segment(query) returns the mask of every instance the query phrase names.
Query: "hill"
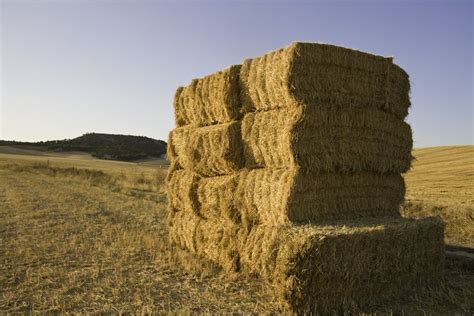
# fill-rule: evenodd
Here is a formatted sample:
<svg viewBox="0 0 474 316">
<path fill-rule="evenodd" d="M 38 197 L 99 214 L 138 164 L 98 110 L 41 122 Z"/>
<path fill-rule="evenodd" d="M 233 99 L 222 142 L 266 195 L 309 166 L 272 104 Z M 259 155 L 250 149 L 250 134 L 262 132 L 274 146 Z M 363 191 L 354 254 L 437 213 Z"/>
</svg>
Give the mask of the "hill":
<svg viewBox="0 0 474 316">
<path fill-rule="evenodd" d="M 60 152 L 69 152 L 76 151 L 89 153 L 96 158 L 126 161 L 131 161 L 143 159 L 151 157 L 159 157 L 166 153 L 166 142 L 142 136 L 122 135 L 98 133 L 88 133 L 73 139 L 58 140 L 42 142 L 30 142 L 0 141 L 0 146 L 12 146 L 22 148 L 47 151 Z"/>
</svg>

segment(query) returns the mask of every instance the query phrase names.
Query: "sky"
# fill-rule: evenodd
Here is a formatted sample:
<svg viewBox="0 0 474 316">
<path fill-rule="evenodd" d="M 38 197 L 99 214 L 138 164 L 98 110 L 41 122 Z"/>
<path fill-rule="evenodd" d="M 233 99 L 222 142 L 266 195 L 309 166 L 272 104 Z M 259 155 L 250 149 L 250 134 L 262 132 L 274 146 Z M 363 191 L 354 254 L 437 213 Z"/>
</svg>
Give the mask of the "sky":
<svg viewBox="0 0 474 316">
<path fill-rule="evenodd" d="M 473 92 L 473 29 L 474 1 L 451 0 L 349 1 L 159 1 L 65 0 L 46 1 L 0 0 L 0 139 L 32 141 L 73 138 L 89 132 L 141 135 L 166 140 L 169 131 L 174 128 L 172 100 L 177 87 L 189 84 L 191 80 L 242 62 L 245 58 L 258 56 L 296 41 L 305 41 L 330 43 L 386 56 L 394 56 L 394 61 L 410 74 L 412 106 L 407 121 L 413 126 L 415 147 L 462 144 L 473 144 L 474 133 Z"/>
</svg>

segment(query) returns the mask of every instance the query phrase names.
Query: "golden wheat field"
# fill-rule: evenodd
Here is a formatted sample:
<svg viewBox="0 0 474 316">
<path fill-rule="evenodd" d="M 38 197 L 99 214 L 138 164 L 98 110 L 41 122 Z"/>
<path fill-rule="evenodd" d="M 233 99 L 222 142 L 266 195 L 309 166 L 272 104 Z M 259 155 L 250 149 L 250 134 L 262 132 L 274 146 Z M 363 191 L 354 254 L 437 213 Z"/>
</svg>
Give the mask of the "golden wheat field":
<svg viewBox="0 0 474 316">
<path fill-rule="evenodd" d="M 188 267 L 182 267 L 183 256 L 169 245 L 166 223 L 166 195 L 164 189 L 164 180 L 167 170 L 159 161 L 138 164 L 98 160 L 82 153 L 50 154 L 12 148 L 0 148 L 0 313 L 33 312 L 77 312 L 81 313 L 104 312 L 163 313 L 281 313 L 267 285 L 253 276 L 227 275 L 209 265 L 208 273 L 194 274 L 191 268 L 199 263 L 190 260 Z M 414 151 L 416 159 L 412 170 L 405 177 L 407 184 L 407 200 L 402 211 L 405 216 L 417 217 L 440 215 L 446 223 L 446 244 L 474 248 L 474 146 L 421 148 Z M 471 314 L 474 310 L 474 269 L 458 258 L 447 257 L 444 286 L 382 306 L 373 306 L 367 313 L 389 314 L 402 312 L 406 314 Z"/>
<path fill-rule="evenodd" d="M 420 217 L 438 214 L 446 223 L 446 243 L 474 248 L 474 146 L 447 146 L 418 149 L 414 150 L 415 161 L 411 171 L 407 173 L 405 177 L 407 188 L 406 200 L 408 205 L 402 209 L 405 216 Z"/>
</svg>

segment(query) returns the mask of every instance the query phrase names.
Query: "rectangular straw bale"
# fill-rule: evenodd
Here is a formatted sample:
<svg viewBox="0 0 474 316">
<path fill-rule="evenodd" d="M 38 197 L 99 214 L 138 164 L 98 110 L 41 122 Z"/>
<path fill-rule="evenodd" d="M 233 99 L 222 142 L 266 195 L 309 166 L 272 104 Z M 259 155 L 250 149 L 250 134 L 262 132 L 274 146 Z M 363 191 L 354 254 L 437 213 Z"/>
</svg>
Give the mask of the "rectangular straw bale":
<svg viewBox="0 0 474 316">
<path fill-rule="evenodd" d="M 185 95 L 183 94 L 184 88 L 184 87 L 179 86 L 181 87 L 178 87 L 174 95 L 173 101 L 173 105 L 175 117 L 175 124 L 177 127 L 185 125 L 186 120 L 188 116 L 187 109 L 188 111 L 188 109 L 184 107 L 184 103 Z M 179 111 L 176 110 L 179 109 Z"/>
<path fill-rule="evenodd" d="M 237 189 L 239 178 L 239 174 L 235 174 L 229 175 L 215 177 L 203 178 L 200 179 L 197 187 L 197 195 L 199 203 L 199 214 L 205 219 L 213 219 L 213 220 L 233 223 L 237 225 L 241 223 L 241 216 L 240 211 L 235 204 L 235 193 Z"/>
<path fill-rule="evenodd" d="M 176 92 L 174 99 L 174 109 L 176 126 L 180 127 L 186 125 L 202 126 L 228 122 L 239 119 L 241 115 L 240 111 L 241 109 L 239 82 L 240 65 L 233 65 L 226 69 L 204 77 L 199 79 L 194 79 L 188 87 L 179 87 Z"/>
<path fill-rule="evenodd" d="M 289 311 L 298 314 L 315 314 L 330 315 L 357 311 L 372 304 L 378 304 L 419 292 L 427 287 L 437 285 L 443 276 L 444 254 L 444 244 L 443 239 L 444 225 L 439 218 L 427 218 L 420 220 L 400 219 L 342 223 L 337 225 L 319 226 L 315 225 L 268 227 L 262 225 L 255 227 L 240 249 L 240 261 L 242 268 L 259 274 L 273 284 L 278 298 Z"/>
<path fill-rule="evenodd" d="M 235 193 L 237 189 L 239 178 L 239 174 L 228 175 L 215 177 L 201 177 L 192 171 L 184 169 L 180 170 L 174 170 L 169 173 L 167 180 L 167 185 L 169 209 L 172 211 L 182 211 L 195 214 L 205 220 L 224 221 L 235 224 L 240 224 L 241 218 L 240 212 L 235 205 Z"/>
<path fill-rule="evenodd" d="M 169 237 L 171 242 L 179 247 L 197 255 L 208 259 L 216 263 L 222 267 L 227 271 L 237 271 L 239 268 L 239 255 L 237 251 L 237 239 L 239 227 L 235 225 L 218 221 L 211 219 L 204 219 L 192 213 L 181 211 L 169 212 Z"/>
<path fill-rule="evenodd" d="M 197 128 L 189 126 L 177 128 L 170 133 L 169 140 L 169 148 L 168 153 L 172 160 L 176 160 L 182 168 L 193 170 L 198 173 L 204 176 L 213 176 L 229 174 L 233 173 L 243 167 L 244 161 L 242 153 L 241 126 L 241 121 L 233 121 L 233 122 Z"/>
<path fill-rule="evenodd" d="M 168 225 L 169 237 L 170 241 L 178 246 L 182 249 L 185 249 L 195 254 L 198 252 L 198 247 L 196 239 L 196 232 L 198 224 L 203 220 L 198 216 L 192 212 L 185 211 L 181 210 L 177 210 L 171 211 L 171 209 L 168 213 Z"/>
<path fill-rule="evenodd" d="M 195 129 L 191 139 L 187 147 L 187 156 L 190 167 L 198 173 L 207 176 L 214 176 L 234 173 L 238 170 L 243 167 L 244 162 L 242 154 L 241 127 L 240 121 L 235 121 L 230 123 L 216 125 Z"/>
<path fill-rule="evenodd" d="M 198 212 L 199 208 L 198 191 L 198 181 L 200 178 L 197 174 L 191 171 L 177 169 L 172 167 L 167 176 L 166 181 L 166 186 L 168 203 L 168 207 L 171 212 L 174 212 L 179 210 L 191 213 Z"/>
<path fill-rule="evenodd" d="M 350 220 L 368 217 L 400 217 L 399 206 L 404 201 L 405 187 L 403 178 L 399 174 L 389 175 L 380 175 L 371 173 L 343 174 L 308 174 L 302 173 L 297 169 L 273 169 L 265 168 L 242 172 L 236 196 L 236 204 L 241 213 L 242 221 L 267 224 L 268 225 L 278 225 L 290 222 L 319 223 L 336 220 Z"/>
<path fill-rule="evenodd" d="M 408 109 L 410 105 L 409 92 L 410 88 L 408 75 L 399 67 L 392 63 L 392 58 L 387 58 L 332 45 L 312 43 L 293 43 L 288 47 L 271 52 L 260 57 L 244 61 L 240 74 L 240 81 L 241 97 L 244 111 L 266 110 L 274 108 L 294 106 L 304 106 L 335 105 L 355 107 L 369 107 L 379 109 L 393 114 L 400 119 L 404 119 L 408 113 Z"/>
<path fill-rule="evenodd" d="M 186 158 L 186 151 L 192 134 L 195 129 L 188 127 L 182 127 L 180 128 L 176 128 L 170 132 L 168 137 L 167 152 L 167 157 L 170 163 L 175 163 L 179 168 L 183 168 L 183 161 L 179 161 Z"/>
<path fill-rule="evenodd" d="M 246 168 L 259 168 L 263 167 L 282 168 L 294 165 L 311 172 L 350 172 L 371 171 L 381 173 L 402 173 L 408 171 L 413 158 L 411 152 L 413 143 L 411 129 L 408 124 L 384 112 L 366 108 L 353 108 L 342 106 L 321 105 L 317 107 L 307 108 L 303 111 L 295 111 L 283 108 L 245 114 L 242 124 L 242 136 Z"/>
</svg>

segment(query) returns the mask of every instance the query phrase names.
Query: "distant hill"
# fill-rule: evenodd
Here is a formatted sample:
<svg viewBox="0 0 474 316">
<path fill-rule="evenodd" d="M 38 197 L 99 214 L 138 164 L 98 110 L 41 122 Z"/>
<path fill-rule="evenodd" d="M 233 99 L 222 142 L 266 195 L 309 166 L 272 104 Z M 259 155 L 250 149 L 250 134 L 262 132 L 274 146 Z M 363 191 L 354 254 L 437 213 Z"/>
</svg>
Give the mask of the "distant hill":
<svg viewBox="0 0 474 316">
<path fill-rule="evenodd" d="M 95 133 L 88 133 L 73 139 L 57 140 L 42 142 L 27 142 L 5 141 L 0 140 L 0 145 L 32 147 L 38 150 L 53 151 L 59 152 L 76 151 L 86 152 L 97 158 L 104 159 L 128 161 L 143 159 L 151 157 L 159 157 L 166 153 L 166 149 L 167 145 L 164 141 L 142 136 L 122 135 Z"/>
</svg>

